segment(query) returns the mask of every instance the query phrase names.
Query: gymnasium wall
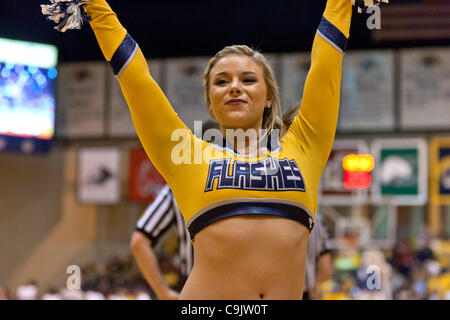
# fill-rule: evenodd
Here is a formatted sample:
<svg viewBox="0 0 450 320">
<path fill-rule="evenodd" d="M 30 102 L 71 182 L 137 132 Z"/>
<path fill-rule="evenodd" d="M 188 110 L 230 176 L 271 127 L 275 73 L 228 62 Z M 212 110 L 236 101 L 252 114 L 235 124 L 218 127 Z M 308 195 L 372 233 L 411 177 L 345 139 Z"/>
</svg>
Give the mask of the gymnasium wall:
<svg viewBox="0 0 450 320">
<path fill-rule="evenodd" d="M 52 151 L 46 156 L 6 154 L 0 155 L 0 247 L 0 280 L 12 289 L 33 279 L 45 290 L 47 286 L 64 286 L 67 277 L 65 273 L 68 265 L 77 265 L 81 267 L 89 263 L 100 263 L 113 254 L 129 254 L 129 239 L 137 220 L 145 208 L 145 205 L 127 203 L 124 196 L 127 186 L 127 169 L 122 170 L 122 200 L 119 205 L 109 206 L 99 206 L 81 205 L 77 199 L 77 149 L 82 146 L 105 146 L 105 142 L 80 142 L 68 144 L 59 141 L 52 147 Z M 138 141 L 116 141 L 115 145 L 119 145 L 126 155 L 129 149 L 138 147 Z M 128 159 L 124 157 L 121 164 L 128 169 Z"/>
</svg>

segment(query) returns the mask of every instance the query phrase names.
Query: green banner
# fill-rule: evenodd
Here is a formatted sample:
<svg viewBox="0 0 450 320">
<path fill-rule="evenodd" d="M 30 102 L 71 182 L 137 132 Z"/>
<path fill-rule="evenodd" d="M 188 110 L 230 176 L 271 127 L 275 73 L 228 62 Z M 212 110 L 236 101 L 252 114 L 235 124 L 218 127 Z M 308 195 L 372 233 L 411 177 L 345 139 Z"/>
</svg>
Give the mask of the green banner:
<svg viewBox="0 0 450 320">
<path fill-rule="evenodd" d="M 381 171 L 380 187 L 382 196 L 387 196 L 391 195 L 400 196 L 413 196 L 419 194 L 419 173 L 418 148 L 412 148 L 410 149 L 382 149 L 380 155 L 380 162 L 379 167 Z"/>
</svg>

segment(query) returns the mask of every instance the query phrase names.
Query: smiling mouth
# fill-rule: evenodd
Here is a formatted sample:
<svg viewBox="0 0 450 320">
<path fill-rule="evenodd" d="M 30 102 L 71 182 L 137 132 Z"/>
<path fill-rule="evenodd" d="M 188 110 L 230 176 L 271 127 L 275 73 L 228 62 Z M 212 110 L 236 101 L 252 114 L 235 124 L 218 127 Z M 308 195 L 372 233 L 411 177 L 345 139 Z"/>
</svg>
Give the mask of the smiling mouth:
<svg viewBox="0 0 450 320">
<path fill-rule="evenodd" d="M 238 105 L 244 104 L 248 103 L 242 100 L 233 100 L 235 101 L 230 101 L 225 104 L 230 105 Z"/>
</svg>

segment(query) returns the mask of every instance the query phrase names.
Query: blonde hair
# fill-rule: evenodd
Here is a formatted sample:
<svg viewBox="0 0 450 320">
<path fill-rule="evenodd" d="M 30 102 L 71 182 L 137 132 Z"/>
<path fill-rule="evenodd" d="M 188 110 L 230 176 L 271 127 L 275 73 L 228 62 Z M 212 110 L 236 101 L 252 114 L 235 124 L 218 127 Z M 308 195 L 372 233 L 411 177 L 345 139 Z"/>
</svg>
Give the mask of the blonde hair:
<svg viewBox="0 0 450 320">
<path fill-rule="evenodd" d="M 267 129 L 267 133 L 269 134 L 275 129 L 279 130 L 280 137 L 282 137 L 292 123 L 300 104 L 293 106 L 283 115 L 279 96 L 279 89 L 272 70 L 267 60 L 260 52 L 245 45 L 234 45 L 232 46 L 227 46 L 216 54 L 209 62 L 204 74 L 203 78 L 205 89 L 206 101 L 209 113 L 212 119 L 215 119 L 213 114 L 209 107 L 211 102 L 209 97 L 210 83 L 210 73 L 212 69 L 220 59 L 232 54 L 248 56 L 254 60 L 262 69 L 265 82 L 267 89 L 267 98 L 271 103 L 271 107 L 264 109 L 262 125 L 262 129 Z"/>
</svg>

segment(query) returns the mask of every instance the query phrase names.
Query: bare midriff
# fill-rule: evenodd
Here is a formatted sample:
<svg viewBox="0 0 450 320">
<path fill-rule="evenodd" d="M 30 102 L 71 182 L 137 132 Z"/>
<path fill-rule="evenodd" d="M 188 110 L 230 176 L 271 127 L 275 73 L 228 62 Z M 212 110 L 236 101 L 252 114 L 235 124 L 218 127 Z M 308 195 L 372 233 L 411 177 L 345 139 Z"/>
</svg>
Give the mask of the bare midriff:
<svg viewBox="0 0 450 320">
<path fill-rule="evenodd" d="M 278 217 L 264 216 L 238 216 L 219 221 L 208 226 L 196 235 L 194 245 L 194 267 L 180 295 L 180 299 L 191 300 L 201 299 L 224 300 L 255 300 L 262 299 L 275 300 L 280 299 L 284 300 L 301 299 L 302 295 L 305 272 L 306 255 L 309 233 L 306 227 L 296 221 Z"/>
</svg>

